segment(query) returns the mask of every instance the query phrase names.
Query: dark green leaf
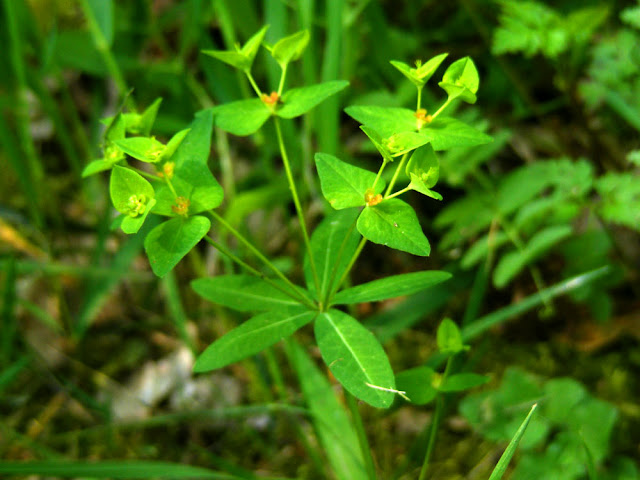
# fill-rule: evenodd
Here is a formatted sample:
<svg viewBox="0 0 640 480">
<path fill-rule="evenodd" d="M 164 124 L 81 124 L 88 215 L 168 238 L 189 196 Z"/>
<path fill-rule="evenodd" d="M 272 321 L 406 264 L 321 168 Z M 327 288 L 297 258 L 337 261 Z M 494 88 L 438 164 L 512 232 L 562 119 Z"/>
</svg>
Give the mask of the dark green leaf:
<svg viewBox="0 0 640 480">
<path fill-rule="evenodd" d="M 194 372 L 204 372 L 220 368 L 258 353 L 291 334 L 314 319 L 317 313 L 300 306 L 266 312 L 252 318 L 229 332 L 210 345 L 198 358 L 194 367 Z"/>
<path fill-rule="evenodd" d="M 461 392 L 484 384 L 489 381 L 489 377 L 482 375 L 471 373 L 459 373 L 461 374 L 456 374 L 446 377 L 445 379 L 438 388 L 439 391 L 446 392 Z"/>
<path fill-rule="evenodd" d="M 277 109 L 275 114 L 283 118 L 294 118 L 307 112 L 328 98 L 342 90 L 348 86 L 350 82 L 338 80 L 336 81 L 326 82 L 310 86 L 288 90 L 282 97 L 282 106 Z"/>
<path fill-rule="evenodd" d="M 210 221 L 205 217 L 197 216 L 187 218 L 177 217 L 162 223 L 149 232 L 145 240 L 144 245 L 152 270 L 157 276 L 162 277 L 174 268 L 177 264 L 207 233 L 210 227 Z"/>
<path fill-rule="evenodd" d="M 359 232 L 370 241 L 420 256 L 428 256 L 430 252 L 430 245 L 421 228 L 414 210 L 403 201 L 393 198 L 374 206 L 365 207 L 358 220 L 357 227 Z"/>
<path fill-rule="evenodd" d="M 373 334 L 352 317 L 340 311 L 332 310 L 319 314 L 315 324 L 315 336 L 323 358 L 328 367 L 336 378 L 351 394 L 375 407 L 382 408 L 388 408 L 393 401 L 394 393 L 380 389 L 395 389 L 395 382 L 392 370 L 385 352 Z"/>
<path fill-rule="evenodd" d="M 411 294 L 428 289 L 451 278 L 451 274 L 447 272 L 431 270 L 431 271 L 417 272 L 391 276 L 346 289 L 338 293 L 334 298 L 333 303 L 338 304 L 350 304 L 377 301 Z"/>
<path fill-rule="evenodd" d="M 461 333 L 458 327 L 451 319 L 445 318 L 438 327 L 437 334 L 437 340 L 438 348 L 442 353 L 455 354 L 465 349 L 465 346 L 463 345 Z"/>
<path fill-rule="evenodd" d="M 240 311 L 262 311 L 298 305 L 299 303 L 267 282 L 259 278 L 247 275 L 225 275 L 214 277 L 197 279 L 191 282 L 191 286 L 199 295 L 208 300 Z M 277 283 L 287 289 L 281 281 Z"/>
</svg>

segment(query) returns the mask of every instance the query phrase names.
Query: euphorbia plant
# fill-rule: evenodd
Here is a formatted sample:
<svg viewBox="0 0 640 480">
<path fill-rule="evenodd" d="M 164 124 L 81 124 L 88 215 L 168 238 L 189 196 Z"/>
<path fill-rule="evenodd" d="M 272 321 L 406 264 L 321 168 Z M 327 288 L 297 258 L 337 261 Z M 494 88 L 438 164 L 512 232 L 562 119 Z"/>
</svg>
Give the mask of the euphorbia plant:
<svg viewBox="0 0 640 480">
<path fill-rule="evenodd" d="M 116 223 L 126 233 L 136 233 L 150 213 L 169 218 L 146 234 L 145 247 L 153 272 L 162 278 L 203 238 L 243 268 L 247 273 L 196 279 L 190 285 L 203 298 L 242 312 L 252 312 L 252 317 L 211 344 L 198 358 L 194 369 L 199 372 L 217 369 L 257 353 L 313 322 L 316 341 L 326 365 L 348 393 L 375 407 L 389 408 L 397 394 L 422 404 L 426 395 L 436 399 L 438 392 L 465 390 L 484 381 L 476 376 L 437 375 L 434 370 L 405 372 L 400 378 L 407 391 L 398 391 L 392 367 L 379 341 L 366 327 L 339 307 L 364 302 L 373 302 L 418 292 L 450 279 L 449 272 L 431 270 L 396 275 L 345 288 L 344 284 L 368 240 L 418 256 L 429 256 L 430 246 L 412 206 L 398 197 L 411 189 L 439 201 L 443 197 L 433 189 L 438 182 L 439 166 L 436 152 L 459 146 L 479 145 L 491 141 L 490 137 L 456 119 L 443 115 L 454 99 L 474 104 L 479 83 L 477 70 L 468 56 L 449 65 L 439 85 L 447 92 L 447 100 L 432 114 L 421 103 L 422 88 L 448 55 L 443 53 L 413 68 L 401 62 L 391 63 L 416 85 L 418 93 L 416 109 L 352 106 L 345 111 L 362 124 L 361 129 L 382 156 L 377 173 L 351 165 L 330 154 L 316 153 L 315 162 L 323 195 L 334 210 L 310 234 L 283 137 L 281 122 L 301 116 L 326 99 L 347 87 L 348 82 L 338 80 L 286 90 L 288 66 L 301 57 L 310 38 L 306 30 L 282 39 L 267 48 L 282 70 L 277 91 L 264 92 L 251 74 L 253 62 L 266 34 L 266 26 L 235 51 L 204 51 L 245 74 L 256 96 L 200 111 L 188 130 L 180 131 L 165 145 L 149 135 L 148 120 L 157 110 L 157 101 L 148 114 L 120 113 L 110 120 L 105 139 L 105 157 L 86 168 L 88 174 L 111 168 L 111 199 L 120 216 Z M 304 247 L 303 286 L 284 275 L 272 261 L 214 210 L 223 202 L 223 191 L 207 166 L 213 125 L 236 135 L 252 135 L 271 119 L 275 124 L 276 140 L 298 218 Z M 273 274 L 267 276 L 208 235 L 212 220 L 232 235 Z M 439 347 L 451 358 L 465 350 L 454 322 L 445 321 L 438 332 Z M 127 156 L 155 167 L 155 174 L 139 168 Z M 372 461 L 363 453 L 369 476 L 375 475 Z M 394 170 L 387 185 L 383 172 L 393 166 Z"/>
</svg>

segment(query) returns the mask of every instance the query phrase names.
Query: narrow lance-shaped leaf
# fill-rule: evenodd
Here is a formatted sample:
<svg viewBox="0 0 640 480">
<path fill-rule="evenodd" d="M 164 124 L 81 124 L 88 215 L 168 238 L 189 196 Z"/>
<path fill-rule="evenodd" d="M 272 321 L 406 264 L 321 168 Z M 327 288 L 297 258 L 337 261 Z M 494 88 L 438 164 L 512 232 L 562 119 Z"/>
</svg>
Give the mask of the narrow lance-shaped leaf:
<svg viewBox="0 0 640 480">
<path fill-rule="evenodd" d="M 201 216 L 194 216 L 187 218 L 177 217 L 162 223 L 149 232 L 145 240 L 144 245 L 152 270 L 157 276 L 162 277 L 174 268 L 177 264 L 207 233 L 210 227 L 210 222 L 208 218 Z"/>
<path fill-rule="evenodd" d="M 433 270 L 431 271 L 415 272 L 387 277 L 343 290 L 334 297 L 333 303 L 338 304 L 348 304 L 377 301 L 406 295 L 410 295 L 427 289 L 451 278 L 451 274 L 447 272 Z"/>
<path fill-rule="evenodd" d="M 362 212 L 357 223 L 358 230 L 364 237 L 373 242 L 420 256 L 428 256 L 430 252 L 430 245 L 421 228 L 415 212 L 411 206 L 396 198 L 392 198 L 374 206 L 368 206 Z"/>
<path fill-rule="evenodd" d="M 336 282 L 340 279 L 357 247 L 360 237 L 355 225 L 356 220 L 359 213 L 356 209 L 346 209 L 338 211 L 333 211 L 316 227 L 311 238 L 311 252 L 314 258 L 318 276 L 320 281 L 320 295 L 324 296 L 328 293 L 329 289 L 335 286 L 331 282 Z M 305 255 L 304 266 L 305 281 L 310 292 L 315 293 L 315 284 L 308 256 Z"/>
<path fill-rule="evenodd" d="M 262 311 L 298 305 L 299 303 L 269 283 L 259 278 L 247 275 L 224 275 L 214 277 L 197 279 L 191 282 L 192 288 L 201 296 L 209 301 L 241 311 Z M 276 282 L 287 290 L 289 288 L 280 281 Z"/>
<path fill-rule="evenodd" d="M 395 395 L 391 390 L 395 389 L 395 381 L 389 361 L 382 347 L 374 335 L 356 320 L 345 313 L 337 310 L 331 310 L 318 315 L 315 324 L 315 336 L 323 358 L 328 367 L 336 378 L 351 394 L 375 407 L 382 408 L 389 408 Z"/>
<path fill-rule="evenodd" d="M 250 319 L 221 337 L 208 347 L 198 358 L 194 367 L 194 371 L 201 372 L 217 369 L 238 361 L 258 353 L 282 339 L 292 334 L 300 328 L 313 320 L 317 313 L 301 306 L 297 306 L 263 313 Z"/>
<path fill-rule="evenodd" d="M 366 170 L 350 165 L 331 155 L 322 153 L 316 153 L 315 160 L 323 194 L 332 207 L 337 210 L 353 207 L 365 205 L 365 194 L 368 189 L 373 186 L 376 178 L 376 174 Z M 381 192 L 384 187 L 384 182 L 380 179 L 376 187 L 376 193 Z"/>
<path fill-rule="evenodd" d="M 286 92 L 281 98 L 282 106 L 275 111 L 275 114 L 283 118 L 295 118 L 307 112 L 327 99 L 344 89 L 349 85 L 348 81 L 338 80 L 336 81 L 326 82 L 306 87 L 291 89 Z"/>
</svg>

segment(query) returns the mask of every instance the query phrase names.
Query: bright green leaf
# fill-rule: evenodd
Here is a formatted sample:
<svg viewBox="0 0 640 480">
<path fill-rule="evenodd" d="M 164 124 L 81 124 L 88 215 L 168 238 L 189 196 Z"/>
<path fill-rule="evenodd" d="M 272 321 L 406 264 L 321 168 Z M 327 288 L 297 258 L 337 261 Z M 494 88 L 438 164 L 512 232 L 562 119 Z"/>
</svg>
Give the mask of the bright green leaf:
<svg viewBox="0 0 640 480">
<path fill-rule="evenodd" d="M 241 311 L 258 311 L 273 310 L 289 306 L 299 305 L 299 303 L 263 279 L 247 275 L 225 275 L 214 277 L 197 279 L 191 282 L 192 288 L 201 296 L 209 301 Z M 282 287 L 287 288 L 282 282 L 278 282 Z"/>
<path fill-rule="evenodd" d="M 178 217 L 162 223 L 149 232 L 143 244 L 153 271 L 158 277 L 163 277 L 176 266 L 179 261 L 206 235 L 210 227 L 210 222 L 208 218 L 201 216 L 193 216 L 188 218 Z"/>
<path fill-rule="evenodd" d="M 438 392 L 433 386 L 434 378 L 437 374 L 434 370 L 426 366 L 422 366 L 403 371 L 396 375 L 397 389 L 403 392 L 409 399 L 411 403 L 418 405 L 424 405 L 429 403 L 434 400 Z"/>
<path fill-rule="evenodd" d="M 134 117 L 129 117 L 129 115 L 136 115 L 134 114 L 125 114 L 126 126 L 128 132 L 135 135 L 149 136 L 155 121 L 163 98 L 158 98 L 148 107 L 147 107 L 143 113 Z"/>
<path fill-rule="evenodd" d="M 201 50 L 204 54 L 221 61 L 241 71 L 249 71 L 251 67 L 252 62 L 244 53 L 230 50 Z"/>
<path fill-rule="evenodd" d="M 328 293 L 330 288 L 335 288 L 335 284 L 341 277 L 357 247 L 360 237 L 355 225 L 356 220 L 359 213 L 357 209 L 346 209 L 338 211 L 331 211 L 315 229 L 311 237 L 311 249 L 320 283 L 320 294 L 324 296 Z M 304 265 L 304 274 L 308 290 L 315 294 L 315 284 L 308 256 L 305 256 Z"/>
<path fill-rule="evenodd" d="M 350 82 L 339 80 L 289 90 L 281 97 L 282 105 L 276 110 L 275 114 L 283 118 L 294 118 L 307 112 L 328 98 L 334 95 L 348 86 Z"/>
<path fill-rule="evenodd" d="M 474 63 L 470 57 L 464 57 L 451 64 L 444 73 L 442 82 L 438 85 L 446 91 L 450 99 L 454 98 L 458 98 L 468 103 L 472 104 L 476 102 L 476 96 L 479 86 L 479 78 L 477 70 Z"/>
<path fill-rule="evenodd" d="M 435 72 L 444 59 L 448 56 L 448 53 L 443 53 L 432 58 L 423 64 L 422 62 L 418 61 L 416 63 L 416 68 L 412 68 L 404 62 L 393 61 L 389 62 L 408 78 L 415 85 L 419 88 L 423 87 Z"/>
<path fill-rule="evenodd" d="M 137 233 L 143 224 L 146 218 L 151 211 L 156 202 L 157 201 L 153 198 L 147 202 L 146 208 L 142 214 L 135 217 L 128 215 L 121 215 L 121 221 L 119 225 L 124 233 L 129 234 L 133 234 Z"/>
<path fill-rule="evenodd" d="M 213 108 L 216 126 L 227 132 L 231 133 L 235 135 L 244 136 L 255 133 L 268 119 L 271 115 L 271 111 L 267 107 L 260 99 L 249 99 L 224 104 Z"/>
<path fill-rule="evenodd" d="M 250 69 L 254 59 L 263 41 L 267 31 L 270 25 L 265 25 L 248 40 L 243 46 L 240 52 L 245 55 L 249 60 L 249 69 Z"/>
<path fill-rule="evenodd" d="M 399 132 L 414 131 L 418 131 L 418 120 L 416 116 L 416 112 L 405 108 L 396 108 L 373 106 L 366 106 L 356 105 L 345 108 L 345 112 L 357 121 L 364 125 L 373 129 L 383 138 L 389 137 Z"/>
<path fill-rule="evenodd" d="M 169 160 L 173 155 L 190 130 L 191 129 L 184 129 L 180 131 L 173 135 L 173 136 L 167 144 L 165 149 L 162 155 L 162 160 Z"/>
<path fill-rule="evenodd" d="M 105 159 L 96 159 L 87 164 L 84 168 L 82 172 L 82 179 L 100 172 L 110 170 L 120 159 L 113 161 Z"/>
<path fill-rule="evenodd" d="M 137 217 L 142 215 L 149 210 L 149 201 L 154 198 L 155 194 L 154 190 L 150 183 L 133 170 L 119 166 L 115 166 L 112 171 L 110 181 L 110 194 L 112 202 L 116 210 L 131 217 Z"/>
<path fill-rule="evenodd" d="M 352 317 L 340 311 L 332 310 L 319 314 L 315 324 L 315 337 L 324 361 L 336 378 L 351 394 L 377 408 L 388 408 L 393 401 L 394 393 L 382 389 L 395 389 L 394 376 L 387 356 L 380 344 L 373 334 Z"/>
<path fill-rule="evenodd" d="M 416 272 L 391 276 L 349 288 L 339 292 L 334 298 L 333 304 L 349 304 L 378 301 L 395 297 L 413 294 L 427 289 L 451 278 L 451 274 L 447 272 L 432 270 L 430 271 Z"/>
<path fill-rule="evenodd" d="M 273 58 L 284 68 L 287 64 L 300 58 L 309 43 L 310 35 L 308 30 L 303 30 L 281 39 L 275 43 L 271 51 Z"/>
<path fill-rule="evenodd" d="M 198 358 L 194 366 L 194 372 L 204 372 L 220 368 L 258 353 L 291 334 L 314 319 L 317 313 L 300 306 L 266 312 L 252 318 L 229 332 L 210 345 Z"/>
<path fill-rule="evenodd" d="M 476 129 L 454 118 L 449 118 L 437 117 L 433 122 L 426 124 L 419 132 L 428 139 L 435 151 L 439 151 L 448 150 L 455 147 L 469 147 L 489 143 L 493 141 L 491 137 Z"/>
<path fill-rule="evenodd" d="M 428 256 L 430 252 L 430 245 L 422 230 L 413 208 L 401 200 L 393 198 L 374 206 L 368 206 L 362 212 L 357 223 L 358 230 L 364 237 L 373 242 L 420 256 Z"/>
<path fill-rule="evenodd" d="M 366 170 L 350 165 L 331 155 L 322 153 L 316 153 L 315 160 L 323 194 L 332 207 L 337 210 L 353 207 L 365 205 L 365 194 L 368 188 L 372 187 L 376 178 L 376 174 Z M 384 182 L 380 179 L 376 187 L 376 193 L 381 192 L 384 187 Z"/>
<path fill-rule="evenodd" d="M 438 348 L 442 353 L 455 354 L 465 349 L 465 346 L 463 345 L 461 333 L 457 325 L 451 319 L 445 318 L 438 327 L 437 334 L 437 342 Z"/>
<path fill-rule="evenodd" d="M 155 163 L 160 161 L 166 147 L 160 142 L 153 137 L 131 137 L 113 142 L 125 153 L 138 160 L 149 163 Z"/>
</svg>

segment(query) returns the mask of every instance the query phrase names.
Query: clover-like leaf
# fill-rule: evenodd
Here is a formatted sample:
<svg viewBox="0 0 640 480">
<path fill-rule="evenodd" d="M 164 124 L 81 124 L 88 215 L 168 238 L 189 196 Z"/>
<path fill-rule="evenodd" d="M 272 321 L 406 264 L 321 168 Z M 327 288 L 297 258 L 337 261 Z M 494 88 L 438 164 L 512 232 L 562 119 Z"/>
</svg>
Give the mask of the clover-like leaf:
<svg viewBox="0 0 640 480">
<path fill-rule="evenodd" d="M 438 85 L 446 91 L 450 99 L 459 98 L 464 101 L 472 104 L 476 102 L 476 96 L 479 86 L 479 76 L 474 63 L 470 57 L 464 57 L 450 65 L 443 76 L 443 80 Z"/>
</svg>

